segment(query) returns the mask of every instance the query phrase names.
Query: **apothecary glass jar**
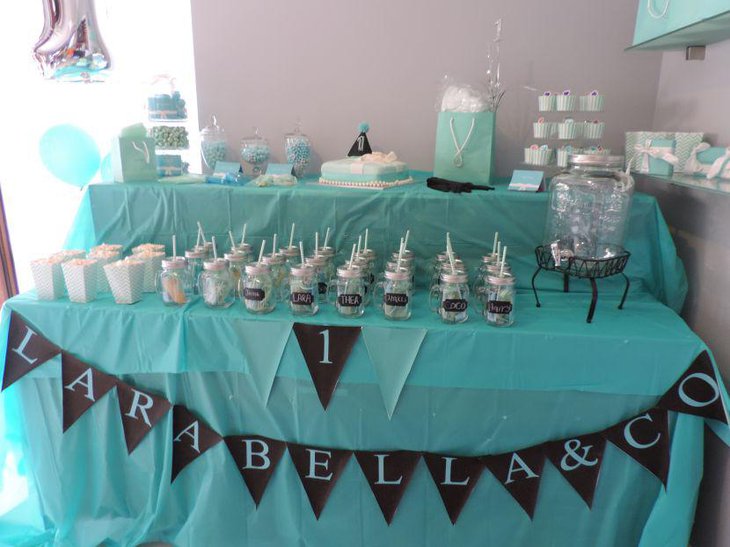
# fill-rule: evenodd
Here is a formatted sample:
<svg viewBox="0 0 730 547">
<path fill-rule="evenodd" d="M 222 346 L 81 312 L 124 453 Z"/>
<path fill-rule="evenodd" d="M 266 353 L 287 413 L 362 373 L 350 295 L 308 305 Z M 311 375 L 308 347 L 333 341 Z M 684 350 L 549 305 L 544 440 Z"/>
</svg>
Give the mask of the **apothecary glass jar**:
<svg viewBox="0 0 730 547">
<path fill-rule="evenodd" d="M 294 165 L 294 175 L 299 178 L 303 176 L 310 162 L 312 153 L 310 139 L 301 132 L 300 124 L 299 123 L 293 132 L 285 135 L 284 140 L 286 158 L 288 163 Z"/>
<path fill-rule="evenodd" d="M 624 160 L 623 156 L 587 155 L 570 155 L 569 160 L 569 171 L 553 178 L 550 185 L 549 206 L 544 239 L 544 244 L 551 252 L 557 263 L 572 257 L 587 259 L 601 259 L 613 257 L 623 252 L 623 243 L 634 187 L 634 179 L 622 169 Z"/>
<path fill-rule="evenodd" d="M 224 161 L 226 156 L 226 147 L 227 149 L 226 137 L 224 129 L 219 125 L 215 116 L 211 116 L 211 123 L 201 131 L 201 151 L 204 164 L 208 172 L 213 172 L 215 166 L 218 161 Z"/>
<path fill-rule="evenodd" d="M 243 139 L 242 138 L 240 151 L 242 160 L 251 167 L 251 172 L 254 176 L 258 176 L 264 173 L 270 157 L 270 148 L 267 140 L 259 135 L 257 128 L 254 128 L 254 135 Z"/>
</svg>

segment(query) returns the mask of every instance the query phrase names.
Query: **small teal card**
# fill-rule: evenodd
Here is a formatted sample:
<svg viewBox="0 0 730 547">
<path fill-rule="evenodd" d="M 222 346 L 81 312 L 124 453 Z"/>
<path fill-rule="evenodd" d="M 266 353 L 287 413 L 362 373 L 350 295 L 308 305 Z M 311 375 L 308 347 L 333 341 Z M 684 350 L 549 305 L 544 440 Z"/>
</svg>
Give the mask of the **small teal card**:
<svg viewBox="0 0 730 547">
<path fill-rule="evenodd" d="M 217 161 L 213 173 L 223 175 L 231 173 L 239 173 L 241 170 L 241 166 L 238 162 L 221 161 Z"/>
<path fill-rule="evenodd" d="M 293 175 L 294 165 L 292 164 L 281 164 L 269 163 L 266 173 L 268 175 Z"/>
<path fill-rule="evenodd" d="M 511 181 L 509 185 L 509 190 L 528 192 L 538 192 L 542 190 L 545 175 L 543 171 L 529 170 L 514 170 Z"/>
</svg>

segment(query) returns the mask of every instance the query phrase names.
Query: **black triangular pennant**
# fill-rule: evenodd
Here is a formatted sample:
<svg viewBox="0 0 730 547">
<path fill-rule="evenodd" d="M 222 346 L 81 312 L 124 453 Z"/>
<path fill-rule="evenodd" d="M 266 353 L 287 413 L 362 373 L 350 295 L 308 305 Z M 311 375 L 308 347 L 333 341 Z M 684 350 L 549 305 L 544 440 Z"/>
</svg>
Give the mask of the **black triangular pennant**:
<svg viewBox="0 0 730 547">
<path fill-rule="evenodd" d="M 259 436 L 229 436 L 224 438 L 227 446 L 257 507 L 261 500 L 271 478 L 286 448 L 285 442 Z"/>
<path fill-rule="evenodd" d="M 581 497 L 590 509 L 591 507 L 602 463 L 606 439 L 599 433 L 595 433 L 545 444 L 545 453 L 549 460 Z"/>
<path fill-rule="evenodd" d="M 665 393 L 657 404 L 658 408 L 690 414 L 721 421 L 727 424 L 728 418 L 720 385 L 721 381 L 716 374 L 710 357 L 707 351 L 703 351 L 670 389 Z"/>
<path fill-rule="evenodd" d="M 368 127 L 361 123 L 360 132 L 356 140 L 348 153 L 348 157 L 358 157 L 373 153 L 369 141 L 367 135 Z"/>
<path fill-rule="evenodd" d="M 426 464 L 441 497 L 452 524 L 456 523 L 462 510 L 481 475 L 484 466 L 478 457 L 464 457 L 448 456 L 437 454 L 424 453 L 423 457 Z"/>
<path fill-rule="evenodd" d="M 84 413 L 117 384 L 116 378 L 103 373 L 63 351 L 62 356 L 62 393 L 63 431 L 66 432 Z"/>
<path fill-rule="evenodd" d="M 293 329 L 313 381 L 322 406 L 326 409 L 334 392 L 345 364 L 360 334 L 360 327 L 340 327 L 295 323 Z"/>
<path fill-rule="evenodd" d="M 8 387 L 28 373 L 59 354 L 62 351 L 29 326 L 20 315 L 15 312 L 11 312 L 2 385 L 2 391 Z"/>
<path fill-rule="evenodd" d="M 287 443 L 289 453 L 311 505 L 316 518 L 320 516 L 334 487 L 342 473 L 352 453 L 351 451 L 326 448 L 311 447 Z"/>
<path fill-rule="evenodd" d="M 355 456 L 366 478 L 387 523 L 390 524 L 411 478 L 420 457 L 420 453 L 407 451 L 380 452 L 356 451 Z"/>
<path fill-rule="evenodd" d="M 538 445 L 521 450 L 498 455 L 483 457 L 484 463 L 489 470 L 520 505 L 531 519 L 533 517 L 540 485 L 545 458 L 543 451 L 543 445 Z"/>
<path fill-rule="evenodd" d="M 655 408 L 643 414 L 622 422 L 602 432 L 606 439 L 630 456 L 660 479 L 662 483 L 666 486 L 670 461 L 670 450 L 668 420 L 668 411 Z"/>
<path fill-rule="evenodd" d="M 182 405 L 174 405 L 173 410 L 172 451 L 172 464 L 171 483 L 175 480 L 178 475 L 185 467 L 204 453 L 210 448 L 222 440 L 220 435 L 199 419 L 192 412 Z"/>
<path fill-rule="evenodd" d="M 144 438 L 172 407 L 171 403 L 163 397 L 130 386 L 122 382 L 118 382 L 117 390 L 119 403 L 119 407 L 128 454 L 131 454 Z"/>
</svg>

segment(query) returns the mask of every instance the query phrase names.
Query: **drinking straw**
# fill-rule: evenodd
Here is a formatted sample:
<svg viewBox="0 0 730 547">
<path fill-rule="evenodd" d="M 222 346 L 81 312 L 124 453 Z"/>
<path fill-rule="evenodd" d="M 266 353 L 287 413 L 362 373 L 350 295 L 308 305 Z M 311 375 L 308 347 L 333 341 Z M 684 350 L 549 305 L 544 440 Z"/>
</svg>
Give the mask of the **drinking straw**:
<svg viewBox="0 0 730 547">
<path fill-rule="evenodd" d="M 397 262 L 397 269 L 396 267 L 397 272 L 400 272 L 401 263 L 402 257 L 405 247 L 405 242 L 404 238 L 400 238 L 400 244 L 398 257 Z"/>
<path fill-rule="evenodd" d="M 325 235 L 324 243 L 324 247 L 327 247 L 330 235 L 330 227 L 327 227 Z"/>
<path fill-rule="evenodd" d="M 231 251 L 232 253 L 235 249 L 235 240 L 233 234 L 231 230 L 230 229 L 228 233 L 231 245 Z"/>
<path fill-rule="evenodd" d="M 215 236 L 212 236 L 212 240 L 211 238 L 212 243 L 214 258 L 216 261 L 218 258 L 216 244 L 216 240 Z"/>
<path fill-rule="evenodd" d="M 352 269 L 357 246 L 355 245 L 357 244 L 353 244 L 353 246 L 350 261 L 347 269 L 350 270 Z"/>
<path fill-rule="evenodd" d="M 496 254 L 497 248 L 499 237 L 499 232 L 495 232 L 494 237 L 493 248 L 492 253 L 494 256 L 495 252 Z"/>
<path fill-rule="evenodd" d="M 196 243 L 196 247 L 200 247 L 200 241 L 201 235 L 200 228 L 198 228 Z"/>
<path fill-rule="evenodd" d="M 293 245 L 293 242 L 295 230 L 295 223 L 292 223 L 290 234 L 289 244 L 288 246 L 290 249 Z"/>
<path fill-rule="evenodd" d="M 501 241 L 498 241 L 497 246 L 497 251 L 496 256 L 497 254 L 497 259 L 499 262 L 499 258 L 501 253 Z"/>
<path fill-rule="evenodd" d="M 361 235 L 358 236 L 357 249 L 357 254 L 359 255 L 361 251 L 361 247 L 362 237 Z"/>
<path fill-rule="evenodd" d="M 303 267 L 305 264 L 305 257 L 303 245 L 303 243 L 300 239 L 299 244 L 301 263 Z"/>
<path fill-rule="evenodd" d="M 507 250 L 507 246 L 505 246 L 503 252 L 501 263 L 500 272 L 500 277 L 504 277 L 504 269 L 506 260 Z"/>
<path fill-rule="evenodd" d="M 207 243 L 204 231 L 202 227 L 202 225 L 200 221 L 197 221 L 197 223 L 200 235 L 202 236 L 202 240 L 204 244 Z"/>
<path fill-rule="evenodd" d="M 319 256 L 319 235 L 318 231 L 316 232 L 315 233 L 315 252 L 314 256 L 317 257 Z"/>
<path fill-rule="evenodd" d="M 175 259 L 177 258 L 176 247 L 176 236 L 177 235 L 173 234 L 172 239 L 173 255 L 173 259 Z"/>
<path fill-rule="evenodd" d="M 367 227 L 365 231 L 364 245 L 363 249 L 367 251 L 368 247 L 369 230 Z"/>
<path fill-rule="evenodd" d="M 276 253 L 277 251 L 277 242 L 278 234 L 274 234 L 273 238 L 272 255 L 273 257 Z"/>
<path fill-rule="evenodd" d="M 452 274 L 456 274 L 454 259 L 452 245 L 451 247 L 450 233 L 447 232 L 447 254 L 450 264 L 452 272 Z"/>
<path fill-rule="evenodd" d="M 247 223 L 245 223 L 242 229 L 241 245 L 243 245 L 245 242 L 247 227 Z"/>
<path fill-rule="evenodd" d="M 258 263 L 261 264 L 265 250 L 265 240 L 263 240 L 261 245 L 260 252 L 258 259 Z"/>
<path fill-rule="evenodd" d="M 408 242 L 410 234 L 410 230 L 408 229 L 407 228 L 404 240 L 404 252 L 407 248 Z"/>
</svg>

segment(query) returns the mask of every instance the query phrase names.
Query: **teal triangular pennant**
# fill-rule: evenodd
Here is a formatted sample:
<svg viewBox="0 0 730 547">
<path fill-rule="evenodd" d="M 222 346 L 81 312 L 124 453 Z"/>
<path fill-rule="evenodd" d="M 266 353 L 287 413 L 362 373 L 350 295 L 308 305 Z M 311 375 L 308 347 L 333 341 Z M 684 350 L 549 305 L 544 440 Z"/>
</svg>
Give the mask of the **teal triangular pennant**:
<svg viewBox="0 0 730 547">
<path fill-rule="evenodd" d="M 362 334 L 370 359 L 375 369 L 384 403 L 389 419 L 391 418 L 397 405 L 402 390 L 427 332 L 427 329 L 401 329 L 385 327 L 362 327 Z"/>
<path fill-rule="evenodd" d="M 276 321 L 237 321 L 236 331 L 242 342 L 243 353 L 255 386 L 263 403 L 267 404 L 280 362 L 292 328 L 293 323 Z"/>
</svg>

